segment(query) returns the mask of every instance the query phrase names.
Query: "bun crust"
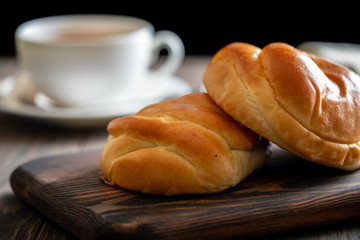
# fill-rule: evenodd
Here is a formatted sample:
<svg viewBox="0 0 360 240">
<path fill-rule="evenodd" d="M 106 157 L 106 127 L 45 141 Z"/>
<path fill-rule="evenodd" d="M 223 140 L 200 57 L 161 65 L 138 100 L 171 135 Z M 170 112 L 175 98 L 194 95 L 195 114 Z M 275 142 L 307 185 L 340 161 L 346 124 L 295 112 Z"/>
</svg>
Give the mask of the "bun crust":
<svg viewBox="0 0 360 240">
<path fill-rule="evenodd" d="M 188 95 L 149 106 L 134 115 L 113 120 L 108 124 L 109 139 L 103 150 L 100 163 L 101 170 L 107 182 L 128 189 L 146 193 L 167 195 L 201 193 L 216 193 L 235 185 L 256 169 L 264 164 L 267 154 L 268 142 L 262 139 L 256 134 L 239 124 L 219 108 L 210 98 L 207 94 L 198 93 Z"/>
<path fill-rule="evenodd" d="M 358 169 L 360 165 L 360 77 L 350 70 L 319 57 L 303 52 L 283 43 L 273 43 L 266 46 L 262 49 L 246 43 L 232 43 L 220 50 L 214 57 L 204 73 L 204 84 L 209 94 L 220 107 L 234 118 L 260 135 L 272 141 L 278 145 L 300 156 L 316 163 L 348 170 Z"/>
</svg>

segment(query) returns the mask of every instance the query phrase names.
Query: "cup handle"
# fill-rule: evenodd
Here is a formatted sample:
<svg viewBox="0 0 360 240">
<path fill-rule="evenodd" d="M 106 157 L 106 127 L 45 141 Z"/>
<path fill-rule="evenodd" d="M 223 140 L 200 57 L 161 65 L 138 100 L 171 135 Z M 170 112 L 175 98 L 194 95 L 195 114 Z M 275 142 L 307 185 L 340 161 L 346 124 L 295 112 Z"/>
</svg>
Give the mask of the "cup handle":
<svg viewBox="0 0 360 240">
<path fill-rule="evenodd" d="M 161 50 L 164 49 L 167 51 L 167 56 L 165 60 L 156 70 L 152 71 L 152 73 L 157 74 L 166 74 L 170 75 L 176 72 L 181 66 L 183 62 L 185 54 L 184 44 L 178 35 L 173 32 L 165 30 L 162 30 L 155 33 L 153 53 L 154 58 L 152 62 L 157 62 Z"/>
</svg>

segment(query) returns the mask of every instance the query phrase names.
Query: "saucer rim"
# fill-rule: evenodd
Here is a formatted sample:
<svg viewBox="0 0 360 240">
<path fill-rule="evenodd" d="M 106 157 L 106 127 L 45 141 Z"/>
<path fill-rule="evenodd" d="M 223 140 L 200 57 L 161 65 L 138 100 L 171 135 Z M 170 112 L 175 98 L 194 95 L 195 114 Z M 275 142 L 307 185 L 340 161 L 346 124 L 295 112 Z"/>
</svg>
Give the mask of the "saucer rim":
<svg viewBox="0 0 360 240">
<path fill-rule="evenodd" d="M 156 96 L 147 103 L 136 109 L 126 111 L 119 109 L 115 112 L 115 108 L 110 111 L 99 112 L 93 111 L 93 108 L 87 107 L 82 109 L 90 111 L 82 111 L 77 114 L 73 110 L 71 114 L 66 114 L 66 109 L 72 109 L 70 108 L 62 107 L 63 111 L 57 111 L 55 107 L 50 111 L 35 105 L 35 104 L 26 103 L 19 101 L 7 99 L 5 96 L 0 97 L 0 113 L 29 118 L 48 122 L 65 127 L 94 127 L 106 124 L 111 120 L 115 118 L 130 115 L 135 113 L 145 106 L 167 99 L 169 96 L 162 95 L 164 96 Z M 178 92 L 172 96 L 176 97 L 193 92 L 193 90 L 190 85 L 183 79 L 175 75 L 161 75 L 162 81 L 171 81 L 174 83 L 171 90 Z M 4 77 L 0 78 L 0 83 L 4 81 L 8 78 L 16 79 L 15 74 L 11 74 Z M 80 110 L 82 107 L 77 107 L 76 109 Z"/>
</svg>

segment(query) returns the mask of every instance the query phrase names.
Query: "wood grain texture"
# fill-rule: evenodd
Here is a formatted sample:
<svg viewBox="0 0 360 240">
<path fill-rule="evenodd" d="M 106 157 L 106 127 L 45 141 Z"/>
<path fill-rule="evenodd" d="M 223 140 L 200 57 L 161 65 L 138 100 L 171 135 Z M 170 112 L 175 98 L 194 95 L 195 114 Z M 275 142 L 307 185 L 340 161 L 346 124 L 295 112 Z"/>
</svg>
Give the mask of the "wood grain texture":
<svg viewBox="0 0 360 240">
<path fill-rule="evenodd" d="M 82 239 L 163 239 L 219 239 L 246 238 L 337 223 L 360 217 L 360 171 L 348 172 L 316 165 L 303 160 L 285 151 L 277 149 L 266 166 L 256 172 L 232 189 L 215 195 L 193 195 L 168 197 L 140 194 L 113 188 L 102 183 L 98 176 L 100 151 L 49 157 L 26 163 L 15 170 L 11 176 L 11 186 L 16 194 L 58 225 Z"/>
</svg>

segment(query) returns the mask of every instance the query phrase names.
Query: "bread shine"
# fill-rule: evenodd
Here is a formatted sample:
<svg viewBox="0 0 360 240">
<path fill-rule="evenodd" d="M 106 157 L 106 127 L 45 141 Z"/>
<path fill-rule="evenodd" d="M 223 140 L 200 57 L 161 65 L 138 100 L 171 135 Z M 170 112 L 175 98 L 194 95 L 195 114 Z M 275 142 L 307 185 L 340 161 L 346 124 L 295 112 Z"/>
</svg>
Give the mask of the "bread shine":
<svg viewBox="0 0 360 240">
<path fill-rule="evenodd" d="M 350 70 L 319 57 L 299 50 L 289 45 L 282 43 L 273 43 L 266 46 L 262 49 L 249 44 L 237 42 L 228 45 L 218 51 L 204 73 L 204 84 L 210 96 L 221 108 L 235 119 L 255 132 L 282 147 L 304 158 L 317 163 L 347 170 L 359 169 L 360 163 L 360 77 Z"/>
<path fill-rule="evenodd" d="M 134 115 L 113 120 L 108 124 L 109 139 L 103 150 L 100 163 L 101 170 L 106 181 L 123 188 L 146 193 L 166 195 L 201 193 L 217 193 L 237 184 L 256 169 L 263 165 L 268 154 L 268 142 L 261 139 L 258 135 L 241 125 L 229 116 L 214 103 L 206 93 L 193 93 L 182 97 L 169 100 L 149 106 Z"/>
</svg>

